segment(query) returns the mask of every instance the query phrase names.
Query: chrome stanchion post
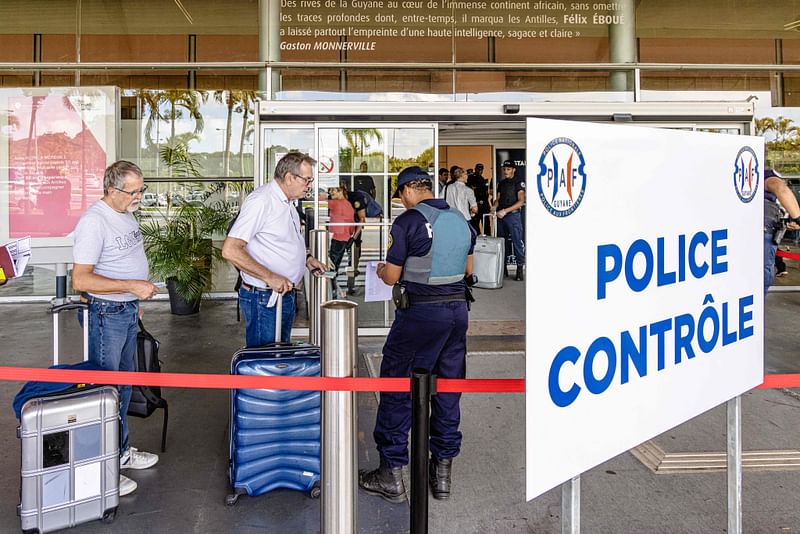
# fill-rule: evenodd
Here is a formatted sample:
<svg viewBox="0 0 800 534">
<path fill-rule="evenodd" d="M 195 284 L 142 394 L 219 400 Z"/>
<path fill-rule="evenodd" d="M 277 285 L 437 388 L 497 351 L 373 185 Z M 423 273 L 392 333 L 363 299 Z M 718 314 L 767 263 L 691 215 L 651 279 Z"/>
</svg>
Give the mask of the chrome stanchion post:
<svg viewBox="0 0 800 534">
<path fill-rule="evenodd" d="M 357 416 L 355 391 L 324 391 L 322 395 L 322 439 L 321 470 L 322 485 L 321 504 L 321 533 L 326 534 L 351 534 L 356 532 L 356 502 L 357 488 L 356 484 L 357 448 L 356 444 Z M 321 306 L 322 355 L 321 364 L 323 377 L 354 377 L 356 373 L 357 351 L 357 304 L 349 301 L 329 301 Z"/>
<path fill-rule="evenodd" d="M 412 414 L 411 443 L 411 491 L 410 522 L 412 534 L 428 534 L 428 469 L 430 418 L 430 406 L 432 390 L 432 382 L 431 375 L 426 369 L 413 369 L 411 380 Z"/>
<path fill-rule="evenodd" d="M 732 534 L 742 534 L 742 461 L 741 438 L 742 431 L 741 426 L 741 396 L 727 401 L 727 480 L 728 502 L 728 524 L 727 533 Z"/>
<path fill-rule="evenodd" d="M 562 534 L 579 534 L 580 530 L 580 475 L 562 484 Z"/>
<path fill-rule="evenodd" d="M 56 299 L 62 299 L 62 302 L 67 296 L 67 263 L 57 263 L 56 266 Z"/>
<path fill-rule="evenodd" d="M 320 307 L 327 300 L 328 288 L 328 280 L 323 277 L 318 277 L 311 274 L 309 278 L 309 339 L 311 344 L 316 345 L 320 345 L 321 336 L 320 333 Z M 311 254 L 318 260 L 324 264 L 327 264 L 328 253 L 329 233 L 327 230 L 311 230 Z"/>
</svg>

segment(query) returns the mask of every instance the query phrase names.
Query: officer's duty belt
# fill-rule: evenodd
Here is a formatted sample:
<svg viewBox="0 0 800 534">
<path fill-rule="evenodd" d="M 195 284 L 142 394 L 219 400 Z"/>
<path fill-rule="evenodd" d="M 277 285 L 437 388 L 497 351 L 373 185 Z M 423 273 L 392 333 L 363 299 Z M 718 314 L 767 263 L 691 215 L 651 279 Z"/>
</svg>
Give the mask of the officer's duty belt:
<svg viewBox="0 0 800 534">
<path fill-rule="evenodd" d="M 408 296 L 411 304 L 421 304 L 455 302 L 466 302 L 465 296 L 462 292 L 461 294 L 445 295 L 417 295 L 409 294 Z"/>
</svg>

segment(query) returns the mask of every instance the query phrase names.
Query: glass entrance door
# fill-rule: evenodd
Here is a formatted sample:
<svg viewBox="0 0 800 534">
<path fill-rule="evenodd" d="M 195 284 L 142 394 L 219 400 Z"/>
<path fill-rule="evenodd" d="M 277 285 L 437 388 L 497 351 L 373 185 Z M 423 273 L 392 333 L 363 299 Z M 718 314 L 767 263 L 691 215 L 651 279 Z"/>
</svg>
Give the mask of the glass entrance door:
<svg viewBox="0 0 800 534">
<path fill-rule="evenodd" d="M 394 305 L 387 301 L 370 301 L 365 292 L 365 281 L 368 266 L 374 262 L 385 260 L 389 239 L 389 229 L 394 218 L 404 211 L 402 203 L 392 199 L 398 174 L 405 167 L 416 165 L 427 170 L 436 184 L 438 132 L 436 123 L 367 123 L 333 124 L 316 123 L 315 128 L 318 159 L 318 184 L 314 200 L 317 227 L 328 229 L 337 241 L 345 240 L 347 228 L 328 207 L 328 193 L 341 187 L 356 212 L 364 211 L 364 222 L 356 222 L 354 235 L 347 245 L 335 280 L 338 293 L 359 304 L 359 329 L 384 329 L 389 327 L 394 317 Z"/>
<path fill-rule="evenodd" d="M 341 222 L 332 221 L 329 206 L 329 193 L 334 188 L 344 187 L 355 211 L 365 210 L 364 222 L 347 221 L 360 230 L 353 242 L 347 243 L 335 282 L 335 288 L 340 295 L 359 304 L 359 333 L 380 335 L 386 332 L 394 317 L 394 305 L 387 301 L 370 301 L 364 293 L 367 264 L 385 259 L 391 222 L 405 210 L 400 202 L 391 200 L 398 173 L 405 167 L 416 165 L 428 170 L 435 185 L 438 165 L 438 131 L 436 123 L 276 123 L 264 121 L 260 125 L 260 147 L 256 170 L 255 187 L 269 182 L 273 176 L 276 163 L 284 154 L 295 150 L 307 153 L 318 160 L 314 186 L 300 206 L 300 211 L 306 214 L 306 208 L 312 207 L 313 227 L 326 229 L 333 234 L 334 228 L 345 228 Z M 299 336 L 308 325 L 305 305 L 301 298 L 295 323 Z M 337 232 L 337 238 L 343 239 L 342 232 Z"/>
</svg>

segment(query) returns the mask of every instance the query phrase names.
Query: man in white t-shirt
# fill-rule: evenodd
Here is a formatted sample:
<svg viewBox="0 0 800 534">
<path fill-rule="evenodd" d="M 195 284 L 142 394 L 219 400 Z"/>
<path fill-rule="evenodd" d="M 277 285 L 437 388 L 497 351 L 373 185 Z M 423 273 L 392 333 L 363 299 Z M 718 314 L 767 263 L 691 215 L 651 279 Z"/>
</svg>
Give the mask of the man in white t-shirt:
<svg viewBox="0 0 800 534">
<path fill-rule="evenodd" d="M 326 271 L 326 265 L 306 253 L 305 243 L 294 201 L 303 198 L 314 180 L 313 172 L 314 158 L 299 152 L 290 152 L 278 161 L 272 181 L 256 189 L 246 198 L 222 248 L 222 256 L 241 271 L 242 283 L 239 293 L 240 305 L 245 318 L 247 347 L 256 347 L 276 341 L 275 322 L 275 299 L 272 292 L 283 294 L 281 341 L 289 341 L 295 312 L 295 287 L 302 278 L 306 268 L 319 277 Z"/>
<path fill-rule="evenodd" d="M 454 166 L 451 175 L 453 179 L 445 188 L 444 198 L 450 207 L 456 209 L 461 212 L 468 221 L 477 213 L 478 207 L 474 192 L 467 184 L 468 174 L 460 167 Z"/>
<path fill-rule="evenodd" d="M 133 371 L 137 349 L 138 320 L 140 316 L 139 300 L 152 298 L 159 289 L 148 280 L 149 271 L 139 224 L 132 214 L 138 207 L 146 187 L 142 172 L 138 166 L 128 161 L 117 161 L 106 169 L 104 176 L 104 196 L 89 207 L 80 218 L 74 232 L 72 281 L 74 289 L 81 292 L 89 305 L 89 329 L 89 359 L 104 369 L 114 371 Z M 127 415 L 132 390 L 131 386 L 120 385 L 121 451 L 120 469 L 145 469 L 158 463 L 158 456 L 129 446 Z M 138 483 L 120 474 L 120 496 L 127 495 L 136 489 Z"/>
</svg>

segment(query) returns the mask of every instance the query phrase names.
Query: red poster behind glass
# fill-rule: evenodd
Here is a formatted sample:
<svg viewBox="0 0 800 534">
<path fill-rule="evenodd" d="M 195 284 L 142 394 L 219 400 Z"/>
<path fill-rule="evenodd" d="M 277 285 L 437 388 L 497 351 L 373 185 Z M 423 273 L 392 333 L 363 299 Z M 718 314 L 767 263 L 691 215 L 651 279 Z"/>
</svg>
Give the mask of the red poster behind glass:
<svg viewBox="0 0 800 534">
<path fill-rule="evenodd" d="M 95 200 L 102 196 L 102 178 L 106 163 L 106 152 L 67 95 L 11 97 L 8 101 L 14 123 L 9 143 L 9 237 L 64 237 L 72 232 L 81 213 Z"/>
</svg>

